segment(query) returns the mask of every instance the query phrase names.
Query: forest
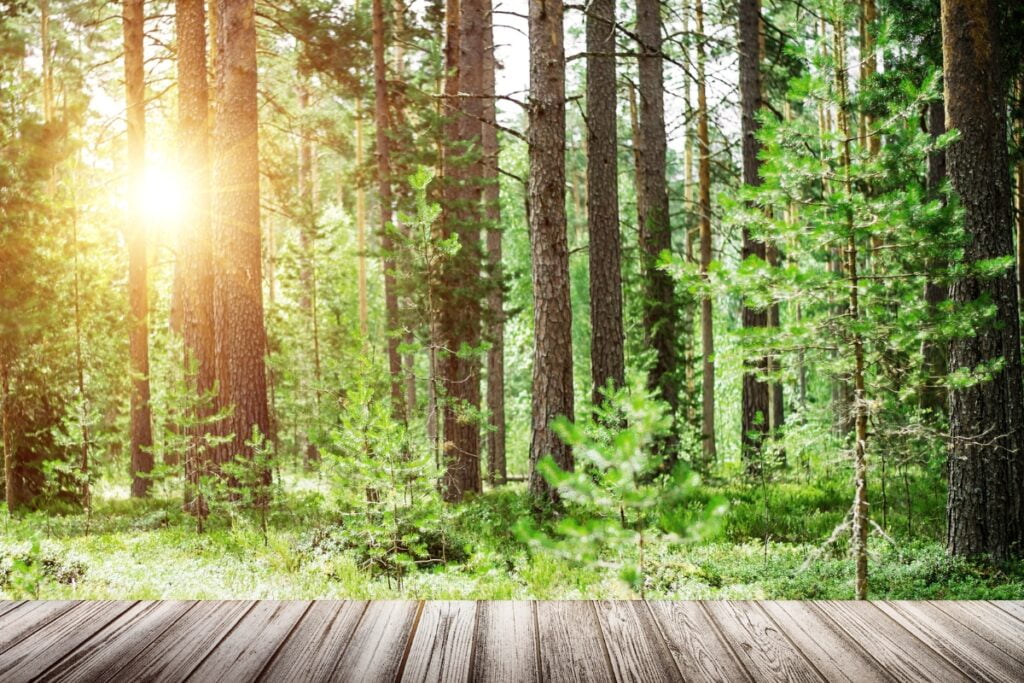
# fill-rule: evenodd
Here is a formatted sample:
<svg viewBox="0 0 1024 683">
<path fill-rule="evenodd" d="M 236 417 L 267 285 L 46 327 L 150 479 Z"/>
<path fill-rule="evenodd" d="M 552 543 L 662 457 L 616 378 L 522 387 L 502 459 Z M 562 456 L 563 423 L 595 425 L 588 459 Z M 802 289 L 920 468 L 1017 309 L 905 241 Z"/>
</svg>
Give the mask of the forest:
<svg viewBox="0 0 1024 683">
<path fill-rule="evenodd" d="M 1007 0 L 0 0 L 0 400 L 5 508 L 0 514 L 0 598 L 443 598 L 1024 599 L 1024 377 L 1020 329 L 1024 288 L 1024 4 Z"/>
</svg>

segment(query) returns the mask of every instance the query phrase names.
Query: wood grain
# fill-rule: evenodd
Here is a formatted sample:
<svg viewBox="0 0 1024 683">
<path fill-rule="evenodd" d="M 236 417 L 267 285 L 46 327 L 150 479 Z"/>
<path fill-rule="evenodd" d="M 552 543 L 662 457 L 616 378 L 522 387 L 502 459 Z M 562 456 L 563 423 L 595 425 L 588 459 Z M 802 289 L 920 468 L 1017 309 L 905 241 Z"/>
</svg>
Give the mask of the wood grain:
<svg viewBox="0 0 1024 683">
<path fill-rule="evenodd" d="M 13 610 L 22 605 L 26 601 L 12 601 L 5 600 L 0 602 L 0 617 L 7 613 Z"/>
<path fill-rule="evenodd" d="M 539 680 L 534 608 L 533 602 L 517 601 L 484 601 L 477 604 L 477 619 L 472 680 L 481 683 L 503 683 L 509 681 L 533 683 Z"/>
<path fill-rule="evenodd" d="M 938 609 L 964 624 L 972 631 L 993 644 L 1001 650 L 1018 661 L 1024 663 L 1024 627 L 1021 622 L 1000 608 L 985 602 L 975 601 L 937 601 L 932 603 Z"/>
<path fill-rule="evenodd" d="M 757 603 L 786 634 L 790 640 L 823 676 L 830 681 L 850 681 L 856 683 L 895 680 L 862 646 L 852 641 L 838 625 L 805 602 L 784 601 Z M 871 644 L 863 644 L 869 651 Z"/>
<path fill-rule="evenodd" d="M 543 681 L 614 681 L 606 650 L 593 606 L 588 601 L 568 601 L 550 602 L 536 602 L 537 631 L 542 677 Z"/>
<path fill-rule="evenodd" d="M 702 603 L 746 669 L 759 681 L 820 681 L 824 679 L 800 653 L 773 620 L 754 602 L 712 602 Z"/>
<path fill-rule="evenodd" d="M 3 652 L 51 621 L 80 603 L 74 601 L 28 601 L 0 617 L 0 652 Z"/>
<path fill-rule="evenodd" d="M 1002 600 L 1000 601 L 989 601 L 989 603 L 1015 617 L 1024 624 L 1024 602 L 1007 601 Z"/>
<path fill-rule="evenodd" d="M 130 608 L 134 603 L 126 601 L 108 602 L 81 602 L 44 625 L 0 654 L 0 681 L 26 681 L 38 677 L 52 665 L 70 653 Z"/>
<path fill-rule="evenodd" d="M 412 683 L 434 681 L 468 681 L 471 664 L 475 627 L 476 605 L 473 601 L 426 602 L 422 610 L 403 670 L 402 680 Z"/>
<path fill-rule="evenodd" d="M 965 674 L 956 668 L 869 602 L 829 601 L 813 603 L 813 607 L 833 620 L 847 635 L 852 641 L 861 643 L 890 674 L 902 681 L 942 681 L 947 682 L 968 680 Z"/>
<path fill-rule="evenodd" d="M 658 625 L 646 604 L 640 601 L 598 601 L 593 603 L 615 677 L 619 681 L 682 681 L 682 675 L 678 669 Z"/>
<path fill-rule="evenodd" d="M 258 602 L 210 652 L 190 675 L 191 680 L 200 681 L 254 680 L 272 658 L 298 622 L 309 608 L 311 603 L 303 601 L 277 601 L 267 600 Z"/>
<path fill-rule="evenodd" d="M 355 629 L 335 671 L 334 680 L 343 681 L 357 681 L 369 683 L 393 681 L 399 674 L 420 607 L 419 603 L 407 601 L 376 601 L 370 603 Z"/>
<path fill-rule="evenodd" d="M 673 602 L 658 601 L 647 603 L 657 620 L 665 637 L 670 652 L 684 678 L 689 681 L 712 681 L 727 682 L 752 680 L 729 647 L 718 634 L 717 628 L 699 603 L 691 601 Z"/>
<path fill-rule="evenodd" d="M 194 602 L 176 601 L 138 602 L 86 642 L 46 671 L 45 678 L 51 683 L 72 681 L 84 683 L 102 678 L 105 672 L 138 655 L 178 619 L 194 606 Z"/>
<path fill-rule="evenodd" d="M 113 667 L 97 680 L 108 681 L 130 681 L 139 683 L 153 681 L 182 681 L 231 630 L 256 603 L 252 601 L 203 601 L 198 603 L 161 634 L 154 642 L 135 657 L 126 661 L 119 667 Z"/>
<path fill-rule="evenodd" d="M 994 644 L 972 631 L 962 623 L 930 604 L 918 602 L 900 601 L 901 602 L 876 603 L 877 607 L 931 648 L 943 656 L 958 668 L 975 680 L 998 681 L 1024 681 L 1024 665 L 1005 653 Z M 1022 637 L 1024 637 L 1024 624 L 1022 624 Z"/>
<path fill-rule="evenodd" d="M 312 683 L 330 680 L 341 656 L 367 605 L 366 601 L 335 601 L 325 600 L 314 602 L 270 663 L 261 674 L 259 680 L 271 682 L 278 681 L 302 681 Z"/>
</svg>

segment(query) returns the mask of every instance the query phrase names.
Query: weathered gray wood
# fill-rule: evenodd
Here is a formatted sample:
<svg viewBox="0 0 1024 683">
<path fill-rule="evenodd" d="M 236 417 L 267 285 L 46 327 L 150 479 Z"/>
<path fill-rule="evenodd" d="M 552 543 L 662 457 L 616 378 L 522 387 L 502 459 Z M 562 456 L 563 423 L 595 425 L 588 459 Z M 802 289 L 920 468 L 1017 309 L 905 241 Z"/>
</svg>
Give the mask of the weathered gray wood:
<svg viewBox="0 0 1024 683">
<path fill-rule="evenodd" d="M 546 681 L 614 681 L 606 650 L 593 606 L 587 601 L 536 602 L 537 630 L 542 678 Z"/>
<path fill-rule="evenodd" d="M 923 602 L 900 601 L 887 603 L 877 602 L 876 606 L 927 645 L 940 654 L 968 675 L 976 680 L 997 681 L 1024 681 L 1024 664 L 1015 660 L 989 641 L 975 633 L 963 624 L 930 604 Z M 1024 624 L 1022 624 L 1022 638 L 1024 638 Z"/>
<path fill-rule="evenodd" d="M 484 601 L 477 604 L 477 622 L 474 652 L 473 680 L 479 683 L 503 683 L 510 681 L 533 683 L 539 680 L 537 644 L 533 603 L 524 601 Z"/>
<path fill-rule="evenodd" d="M 657 601 L 647 603 L 658 622 L 665 637 L 669 650 L 684 678 L 689 681 L 712 681 L 727 682 L 752 680 L 728 646 L 719 635 L 717 628 L 697 601 Z"/>
<path fill-rule="evenodd" d="M 402 680 L 412 683 L 432 681 L 465 681 L 469 678 L 475 628 L 476 606 L 472 601 L 434 601 L 424 603 L 404 666 Z"/>
<path fill-rule="evenodd" d="M 183 680 L 231 630 L 256 603 L 252 601 L 203 601 L 198 603 L 161 634 L 149 647 L 120 667 L 113 667 L 102 677 L 102 681 L 129 681 L 138 682 Z"/>
<path fill-rule="evenodd" d="M 310 606 L 310 601 L 284 601 L 264 600 L 258 602 L 230 631 L 215 647 L 190 675 L 191 680 L 200 681 L 254 680 L 274 655 Z"/>
<path fill-rule="evenodd" d="M 420 608 L 419 603 L 407 601 L 376 601 L 370 603 L 353 633 L 335 671 L 334 680 L 343 681 L 361 681 L 367 683 L 394 681 L 400 672 Z"/>
<path fill-rule="evenodd" d="M 598 601 L 593 603 L 607 648 L 612 669 L 617 681 L 681 681 L 682 677 L 656 621 L 646 603 L 639 601 Z"/>
<path fill-rule="evenodd" d="M 51 621 L 78 604 L 78 601 L 28 601 L 0 617 L 0 652 L 3 652 Z"/>
<path fill-rule="evenodd" d="M 1002 651 L 1019 661 L 1024 662 L 1024 629 L 1020 621 L 1001 609 L 988 603 L 975 601 L 937 601 L 932 603 L 938 609 L 964 624 L 972 631 L 992 643 Z"/>
<path fill-rule="evenodd" d="M 6 601 L 0 601 L 0 617 L 7 613 L 13 610 L 22 605 L 26 601 Z"/>
<path fill-rule="evenodd" d="M 955 681 L 968 680 L 964 674 L 890 618 L 870 602 L 828 601 L 813 603 L 813 607 L 830 617 L 853 641 L 862 644 L 887 671 L 901 681 Z"/>
<path fill-rule="evenodd" d="M 758 603 L 787 635 L 789 639 L 823 676 L 830 681 L 850 681 L 854 683 L 895 680 L 879 663 L 870 656 L 870 644 L 860 644 L 853 642 L 836 623 L 805 602 L 791 601 L 768 601 Z"/>
<path fill-rule="evenodd" d="M 703 604 L 744 666 L 755 679 L 762 681 L 821 681 L 823 678 L 762 609 L 755 602 L 737 602 L 711 601 Z"/>
<path fill-rule="evenodd" d="M 46 671 L 45 678 L 52 683 L 70 681 L 85 683 L 102 678 L 110 669 L 115 668 L 139 654 L 178 619 L 194 606 L 195 602 L 175 601 L 148 601 L 137 603 L 79 647 Z"/>
<path fill-rule="evenodd" d="M 260 681 L 302 681 L 310 683 L 329 681 L 334 672 L 338 661 L 367 605 L 366 601 L 339 601 L 325 600 L 314 602 L 260 676 Z"/>
<path fill-rule="evenodd" d="M 989 601 L 989 603 L 1015 617 L 1024 624 L 1024 602 L 1018 601 Z"/>
<path fill-rule="evenodd" d="M 134 603 L 126 601 L 108 602 L 93 601 L 80 603 L 52 620 L 0 654 L 0 681 L 27 681 L 41 675 L 45 670 L 71 652 L 130 608 Z"/>
</svg>

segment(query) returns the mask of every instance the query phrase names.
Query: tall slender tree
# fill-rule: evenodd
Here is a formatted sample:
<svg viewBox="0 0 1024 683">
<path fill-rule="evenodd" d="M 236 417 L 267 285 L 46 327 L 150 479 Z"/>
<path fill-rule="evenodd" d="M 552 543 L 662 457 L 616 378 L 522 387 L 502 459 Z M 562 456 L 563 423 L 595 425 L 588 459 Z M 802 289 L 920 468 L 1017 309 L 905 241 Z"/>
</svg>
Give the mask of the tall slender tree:
<svg viewBox="0 0 1024 683">
<path fill-rule="evenodd" d="M 645 287 L 643 302 L 645 332 L 648 344 L 656 353 L 649 383 L 668 404 L 672 415 L 676 413 L 679 401 L 677 334 L 679 324 L 673 282 L 669 274 L 658 265 L 662 253 L 672 249 L 667 182 L 667 144 L 665 128 L 661 6 L 660 0 L 636 0 L 636 34 L 639 45 L 638 70 L 638 151 L 637 206 L 642 269 Z M 669 461 L 674 460 L 675 454 L 669 453 Z"/>
<path fill-rule="evenodd" d="M 150 483 L 148 476 L 153 468 L 149 368 L 147 245 L 141 193 L 145 171 L 145 98 L 144 49 L 144 0 L 123 0 L 122 10 L 127 127 L 128 181 L 128 212 L 127 229 L 129 260 L 128 282 L 131 323 L 129 340 L 132 387 L 130 402 L 130 442 L 132 485 L 131 490 L 134 497 L 147 496 Z"/>
<path fill-rule="evenodd" d="M 706 56 L 703 0 L 695 0 L 697 51 L 697 136 L 699 156 L 699 171 L 700 271 L 703 278 L 707 279 L 712 257 L 710 170 L 710 161 L 708 113 L 706 90 Z M 715 379 L 713 317 L 713 308 L 710 296 L 704 295 L 701 302 L 701 332 L 703 365 L 702 380 L 702 457 L 704 466 L 709 467 L 716 458 L 715 407 Z"/>
<path fill-rule="evenodd" d="M 572 322 L 569 282 L 569 262 L 565 200 L 565 62 L 563 30 L 563 3 L 559 0 L 532 0 L 529 8 L 530 80 L 529 125 L 529 176 L 528 187 L 529 217 L 533 274 L 535 354 L 533 372 L 531 466 L 529 487 L 532 494 L 554 500 L 558 496 L 541 475 L 536 466 L 539 459 L 549 455 L 562 470 L 573 469 L 572 451 L 551 429 L 551 423 L 558 416 L 574 419 L 573 393 Z"/>
<path fill-rule="evenodd" d="M 264 438 L 270 435 L 265 356 L 267 347 L 262 292 L 257 93 L 256 33 L 253 0 L 216 0 L 216 82 L 214 132 L 212 220 L 214 243 L 214 307 L 219 407 L 231 411 L 221 428 L 233 437 L 216 451 L 219 464 L 237 456 L 251 457 L 253 453 L 250 443 L 256 429 Z"/>
<path fill-rule="evenodd" d="M 951 284 L 950 299 L 959 306 L 989 298 L 997 310 L 993 321 L 975 330 L 974 336 L 952 340 L 949 358 L 949 372 L 972 371 L 980 365 L 998 363 L 990 377 L 968 387 L 954 387 L 950 393 L 950 439 L 947 544 L 950 553 L 963 556 L 986 555 L 999 561 L 1024 553 L 1024 394 L 1021 371 L 1019 310 L 1013 272 L 987 279 L 972 274 Z M 941 0 L 944 93 L 947 125 L 961 135 L 947 150 L 948 174 L 963 206 L 968 241 L 963 258 L 968 266 L 992 258 L 1013 257 L 1011 186 L 1007 145 L 1006 95 L 1007 85 L 1002 66 L 1004 38 L 999 24 L 999 0 Z"/>
<path fill-rule="evenodd" d="M 617 110 L 615 0 L 593 0 L 589 6 L 586 19 L 587 63 L 586 89 L 587 125 L 587 212 L 590 266 L 591 361 L 594 403 L 601 403 L 605 386 L 620 387 L 624 384 L 624 342 L 621 261 L 621 240 L 619 224 L 617 150 Z"/>
</svg>

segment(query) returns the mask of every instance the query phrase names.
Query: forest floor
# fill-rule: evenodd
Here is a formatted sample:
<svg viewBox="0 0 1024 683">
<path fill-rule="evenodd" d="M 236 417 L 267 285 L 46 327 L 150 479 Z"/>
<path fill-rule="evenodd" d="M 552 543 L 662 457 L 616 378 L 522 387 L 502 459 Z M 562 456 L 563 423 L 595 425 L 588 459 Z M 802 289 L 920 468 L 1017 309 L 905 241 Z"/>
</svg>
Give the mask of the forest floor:
<svg viewBox="0 0 1024 683">
<path fill-rule="evenodd" d="M 514 599 L 637 598 L 612 570 L 582 565 L 532 551 L 511 531 L 518 517 L 529 514 L 521 484 L 489 492 L 456 509 L 439 522 L 443 527 L 446 561 L 431 561 L 401 578 L 369 570 L 368 554 L 338 531 L 344 521 L 325 507 L 315 479 L 293 474 L 271 509 L 266 537 L 252 514 L 233 514 L 211 523 L 199 534 L 193 519 L 182 512 L 179 498 L 159 489 L 151 500 L 130 500 L 126 482 L 96 490 L 92 514 L 0 516 L 0 595 L 7 597 L 98 599 L 313 599 L 317 598 Z M 684 546 L 652 545 L 646 548 L 645 597 L 675 599 L 844 599 L 853 597 L 852 567 L 844 536 L 829 548 L 824 544 L 849 507 L 848 484 L 838 479 L 814 482 L 797 480 L 758 485 L 705 486 L 701 495 L 723 494 L 730 502 L 727 521 L 716 537 Z M 941 489 L 919 481 L 909 488 L 912 516 L 908 526 L 906 498 L 886 501 L 887 538 L 877 533 L 871 538 L 870 597 L 890 599 L 1024 599 L 1024 563 L 1000 569 L 947 558 L 941 542 L 944 495 Z"/>
</svg>

